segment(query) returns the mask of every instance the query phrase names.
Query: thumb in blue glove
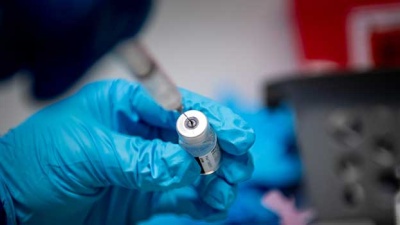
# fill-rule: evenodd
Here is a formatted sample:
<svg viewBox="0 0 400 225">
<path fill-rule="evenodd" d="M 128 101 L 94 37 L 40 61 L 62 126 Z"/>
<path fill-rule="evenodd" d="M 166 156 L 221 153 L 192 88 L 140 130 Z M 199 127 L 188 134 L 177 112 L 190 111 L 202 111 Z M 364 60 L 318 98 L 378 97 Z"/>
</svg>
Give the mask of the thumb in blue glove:
<svg viewBox="0 0 400 225">
<path fill-rule="evenodd" d="M 187 214 L 195 218 L 219 218 L 233 202 L 236 184 L 250 177 L 252 169 L 252 162 L 247 150 L 254 140 L 254 134 L 241 119 L 229 110 L 195 94 L 182 90 L 185 107 L 204 110 L 220 139 L 220 143 L 224 156 L 220 170 L 215 174 L 206 178 L 199 178 L 200 169 L 193 158 L 178 145 L 175 124 L 178 114 L 164 111 L 137 85 L 120 80 L 94 83 L 89 85 L 73 96 L 46 108 L 34 115 L 18 127 L 12 130 L 0 139 L 0 183 L 0 195 L 7 212 L 9 224 L 91 224 L 130 224 L 156 213 L 169 212 Z M 241 171 L 236 174 L 231 168 Z"/>
</svg>

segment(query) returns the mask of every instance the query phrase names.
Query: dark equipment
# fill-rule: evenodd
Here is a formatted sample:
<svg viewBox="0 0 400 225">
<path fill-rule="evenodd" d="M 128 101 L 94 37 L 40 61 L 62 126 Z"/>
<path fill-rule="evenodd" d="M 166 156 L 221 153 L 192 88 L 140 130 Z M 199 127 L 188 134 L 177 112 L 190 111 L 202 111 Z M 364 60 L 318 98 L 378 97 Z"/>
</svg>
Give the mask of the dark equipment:
<svg viewBox="0 0 400 225">
<path fill-rule="evenodd" d="M 312 207 L 316 212 L 316 224 L 358 224 L 395 225 L 394 197 L 399 188 L 399 183 L 395 171 L 400 162 L 400 70 L 376 70 L 363 72 L 340 72 L 328 74 L 318 77 L 306 77 L 271 83 L 266 86 L 266 105 L 271 107 L 283 101 L 288 103 L 295 109 L 298 141 L 305 172 L 304 186 Z"/>
</svg>

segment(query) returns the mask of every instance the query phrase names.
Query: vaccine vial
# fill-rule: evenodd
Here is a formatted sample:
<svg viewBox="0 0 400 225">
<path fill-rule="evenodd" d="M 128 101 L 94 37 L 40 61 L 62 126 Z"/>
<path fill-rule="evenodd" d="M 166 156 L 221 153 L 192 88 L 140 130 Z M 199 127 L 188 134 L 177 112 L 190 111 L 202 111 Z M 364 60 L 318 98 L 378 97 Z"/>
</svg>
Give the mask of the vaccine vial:
<svg viewBox="0 0 400 225">
<path fill-rule="evenodd" d="M 221 156 L 220 148 L 217 142 L 217 137 L 214 131 L 210 125 L 206 116 L 202 112 L 195 110 L 191 110 L 186 112 L 179 117 L 177 121 L 176 127 L 179 135 L 179 144 L 189 153 L 196 159 L 201 168 L 201 174 L 206 175 L 214 173 L 219 167 Z"/>
</svg>

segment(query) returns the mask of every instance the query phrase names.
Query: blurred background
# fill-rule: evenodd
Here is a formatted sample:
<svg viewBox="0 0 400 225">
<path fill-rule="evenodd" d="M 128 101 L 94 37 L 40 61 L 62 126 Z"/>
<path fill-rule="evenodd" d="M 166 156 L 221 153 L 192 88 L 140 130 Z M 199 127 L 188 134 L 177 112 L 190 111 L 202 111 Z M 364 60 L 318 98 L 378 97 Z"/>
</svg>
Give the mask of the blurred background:
<svg viewBox="0 0 400 225">
<path fill-rule="evenodd" d="M 232 224 L 284 224 L 291 225 L 312 223 L 325 224 L 395 224 L 395 195 L 399 187 L 396 171 L 400 159 L 399 126 L 400 120 L 398 67 L 400 63 L 400 1 L 396 0 L 227 0 L 165 0 L 156 2 L 145 28 L 139 37 L 165 71 L 177 85 L 214 99 L 230 107 L 246 119 L 255 128 L 258 138 L 252 150 L 256 166 L 253 178 L 239 189 L 239 198 L 225 223 Z M 0 133 L 4 133 L 41 108 L 72 93 L 90 81 L 108 78 L 134 79 L 112 51 L 102 55 L 66 93 L 51 100 L 37 100 L 30 96 L 30 79 L 27 71 L 20 71 L 14 76 L 0 83 Z M 166 216 L 147 222 L 153 224 L 169 221 L 173 224 L 199 223 L 185 218 Z"/>
<path fill-rule="evenodd" d="M 266 79 L 278 76 L 287 72 L 296 70 L 294 34 L 293 24 L 290 17 L 289 1 L 269 1 L 261 0 L 243 1 L 237 0 L 199 1 L 168 0 L 157 2 L 152 15 L 149 19 L 147 27 L 141 34 L 145 43 L 158 61 L 171 78 L 180 86 L 210 97 L 216 97 L 217 89 L 232 85 L 249 99 L 260 99 L 260 84 Z M 29 79 L 25 79 L 22 73 L 9 81 L 0 83 L 0 113 L 1 117 L 0 132 L 4 133 L 11 127 L 16 125 L 43 105 L 34 103 L 26 99 Z M 133 78 L 112 54 L 108 54 L 92 67 L 82 79 L 74 87 L 74 91 L 89 81 L 107 78 Z"/>
</svg>

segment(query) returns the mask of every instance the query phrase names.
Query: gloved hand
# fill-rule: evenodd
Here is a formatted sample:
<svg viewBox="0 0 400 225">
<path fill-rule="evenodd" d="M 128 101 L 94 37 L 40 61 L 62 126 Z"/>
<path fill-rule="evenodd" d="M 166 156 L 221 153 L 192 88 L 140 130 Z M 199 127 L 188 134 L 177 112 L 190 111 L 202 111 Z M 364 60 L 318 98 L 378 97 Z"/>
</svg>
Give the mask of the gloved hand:
<svg viewBox="0 0 400 225">
<path fill-rule="evenodd" d="M 178 145 L 175 123 L 179 113 L 165 111 L 153 101 L 139 85 L 121 80 L 92 83 L 73 96 L 41 110 L 18 127 L 10 131 L 0 139 L 0 199 L 4 202 L 9 224 L 56 225 L 68 224 L 81 225 L 131 224 L 159 213 L 185 214 L 197 219 L 206 219 L 211 220 L 223 218 L 235 198 L 237 184 L 250 178 L 253 168 L 252 160 L 248 150 L 254 142 L 254 132 L 242 119 L 227 108 L 220 106 L 208 99 L 182 89 L 183 103 L 186 110 L 195 109 L 205 113 L 216 132 L 220 146 L 223 151 L 221 166 L 214 175 L 200 176 L 200 169 L 193 157 Z"/>
<path fill-rule="evenodd" d="M 0 2 L 0 9 L 1 13 L 0 26 L 0 79 L 11 76 L 19 70 L 29 71 L 33 79 L 33 94 L 39 98 L 49 98 L 64 92 L 69 87 L 95 62 L 122 40 L 134 37 L 141 29 L 149 14 L 152 4 L 152 0 L 34 0 L 9 0 Z"/>
<path fill-rule="evenodd" d="M 287 105 L 283 104 L 275 108 L 269 108 L 250 105 L 251 99 L 241 101 L 239 97 L 230 92 L 225 91 L 220 101 L 225 105 L 232 109 L 248 122 L 254 129 L 257 135 L 257 138 L 250 151 L 254 159 L 254 170 L 252 178 L 238 185 L 238 197 L 230 209 L 227 219 L 223 221 L 209 223 L 205 223 L 184 218 L 173 215 L 159 215 L 146 222 L 142 222 L 141 225 L 157 225 L 161 223 L 179 225 L 211 225 L 234 224 L 265 224 L 272 225 L 281 224 L 287 220 L 286 215 L 281 215 L 277 212 L 266 207 L 263 198 L 268 194 L 277 189 L 281 191 L 289 197 L 288 202 L 295 197 L 298 198 L 297 187 L 301 180 L 302 172 L 302 167 L 296 144 L 294 124 L 294 117 L 292 109 Z M 291 204 L 282 202 L 269 203 L 274 205 Z M 296 224 L 304 224 L 300 219 Z"/>
</svg>

